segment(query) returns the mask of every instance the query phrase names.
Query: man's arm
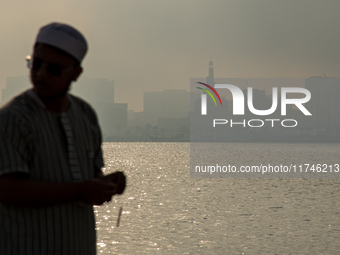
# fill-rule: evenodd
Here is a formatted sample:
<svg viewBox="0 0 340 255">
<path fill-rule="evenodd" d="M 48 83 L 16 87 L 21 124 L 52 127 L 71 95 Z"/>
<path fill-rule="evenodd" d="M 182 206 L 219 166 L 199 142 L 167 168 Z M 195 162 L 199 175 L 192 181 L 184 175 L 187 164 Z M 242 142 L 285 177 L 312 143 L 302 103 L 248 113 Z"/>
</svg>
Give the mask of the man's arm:
<svg viewBox="0 0 340 255">
<path fill-rule="evenodd" d="M 117 194 L 117 184 L 108 180 L 108 178 L 102 178 L 87 180 L 80 182 L 58 183 L 45 182 L 28 179 L 19 179 L 13 174 L 6 174 L 0 177 L 0 203 L 4 203 L 28 206 L 44 206 L 79 201 L 94 205 L 99 205 L 111 200 L 112 195 Z M 120 182 L 118 186 L 122 185 Z"/>
<path fill-rule="evenodd" d="M 94 178 L 99 178 L 104 177 L 104 175 L 101 169 L 96 169 L 94 174 Z"/>
</svg>

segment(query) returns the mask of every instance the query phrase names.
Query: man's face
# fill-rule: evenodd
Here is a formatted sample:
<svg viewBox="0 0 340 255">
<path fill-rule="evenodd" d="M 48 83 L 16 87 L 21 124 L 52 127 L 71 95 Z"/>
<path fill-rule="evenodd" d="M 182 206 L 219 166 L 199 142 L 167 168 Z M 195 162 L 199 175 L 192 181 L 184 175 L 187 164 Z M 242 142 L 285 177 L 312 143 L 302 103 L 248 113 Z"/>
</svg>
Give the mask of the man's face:
<svg viewBox="0 0 340 255">
<path fill-rule="evenodd" d="M 40 97 L 51 100 L 65 96 L 69 88 L 72 81 L 76 81 L 82 70 L 81 67 L 75 65 L 75 61 L 69 56 L 59 53 L 56 49 L 45 44 L 40 43 L 34 48 L 33 59 L 38 60 L 42 65 L 38 68 L 32 68 L 30 74 L 31 81 L 33 85 L 35 91 Z M 62 69 L 60 76 L 53 75 L 49 72 L 48 68 L 49 64 L 58 65 L 63 68 Z"/>
</svg>

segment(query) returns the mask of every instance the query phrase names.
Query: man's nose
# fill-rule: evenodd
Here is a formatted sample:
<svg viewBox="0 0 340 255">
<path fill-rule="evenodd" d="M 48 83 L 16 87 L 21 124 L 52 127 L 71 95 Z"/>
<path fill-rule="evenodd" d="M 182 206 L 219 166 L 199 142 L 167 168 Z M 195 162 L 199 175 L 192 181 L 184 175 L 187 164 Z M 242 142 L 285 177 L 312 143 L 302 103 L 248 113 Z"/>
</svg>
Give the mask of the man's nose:
<svg viewBox="0 0 340 255">
<path fill-rule="evenodd" d="M 48 64 L 46 63 L 42 63 L 39 69 L 37 71 L 36 69 L 36 74 L 37 76 L 48 77 L 50 76 L 50 74 L 48 70 Z"/>
</svg>

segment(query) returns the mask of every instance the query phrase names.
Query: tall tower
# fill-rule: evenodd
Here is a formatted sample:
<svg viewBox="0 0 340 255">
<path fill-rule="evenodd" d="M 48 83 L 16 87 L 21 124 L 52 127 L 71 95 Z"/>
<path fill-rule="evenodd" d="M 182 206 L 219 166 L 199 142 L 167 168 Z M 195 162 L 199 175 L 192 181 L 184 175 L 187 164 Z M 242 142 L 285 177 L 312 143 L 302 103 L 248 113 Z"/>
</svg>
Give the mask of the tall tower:
<svg viewBox="0 0 340 255">
<path fill-rule="evenodd" d="M 206 83 L 209 84 L 209 85 L 214 87 L 215 84 L 214 79 L 214 74 L 213 61 L 210 61 L 209 64 L 209 75 L 206 79 Z"/>
</svg>

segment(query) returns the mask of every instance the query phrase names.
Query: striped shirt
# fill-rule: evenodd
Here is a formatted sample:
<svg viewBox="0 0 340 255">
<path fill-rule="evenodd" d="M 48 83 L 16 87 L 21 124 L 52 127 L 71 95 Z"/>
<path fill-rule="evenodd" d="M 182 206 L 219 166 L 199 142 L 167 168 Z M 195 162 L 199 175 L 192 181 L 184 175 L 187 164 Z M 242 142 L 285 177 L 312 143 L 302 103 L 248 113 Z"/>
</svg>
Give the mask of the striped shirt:
<svg viewBox="0 0 340 255">
<path fill-rule="evenodd" d="M 0 110 L 0 175 L 17 172 L 25 174 L 32 179 L 47 182 L 69 182 L 94 178 L 95 171 L 99 171 L 104 166 L 101 148 L 101 135 L 96 116 L 91 107 L 81 99 L 70 95 L 71 105 L 70 109 L 62 115 L 49 112 L 38 100 L 36 95 L 30 91 L 18 96 Z M 7 255 L 48 255 L 68 255 L 77 255 L 96 254 L 96 245 L 95 222 L 93 211 L 93 207 L 79 202 L 46 206 L 21 206 L 5 204 L 0 204 L 0 255 Z M 69 150 L 73 145 L 74 151 Z M 70 136 L 72 141 L 70 145 Z"/>
</svg>

